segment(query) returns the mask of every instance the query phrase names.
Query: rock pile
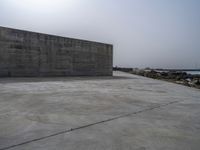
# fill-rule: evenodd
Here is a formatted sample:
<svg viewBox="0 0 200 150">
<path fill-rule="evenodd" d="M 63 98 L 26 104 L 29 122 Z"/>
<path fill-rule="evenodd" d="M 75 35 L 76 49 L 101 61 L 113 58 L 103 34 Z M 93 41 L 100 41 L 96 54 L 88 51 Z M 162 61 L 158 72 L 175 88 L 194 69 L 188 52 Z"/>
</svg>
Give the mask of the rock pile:
<svg viewBox="0 0 200 150">
<path fill-rule="evenodd" d="M 187 72 L 173 71 L 158 71 L 151 69 L 133 69 L 130 73 L 147 77 L 155 79 L 159 79 L 173 82 L 187 86 L 198 88 L 200 89 L 200 75 L 194 75 L 185 73 Z"/>
</svg>

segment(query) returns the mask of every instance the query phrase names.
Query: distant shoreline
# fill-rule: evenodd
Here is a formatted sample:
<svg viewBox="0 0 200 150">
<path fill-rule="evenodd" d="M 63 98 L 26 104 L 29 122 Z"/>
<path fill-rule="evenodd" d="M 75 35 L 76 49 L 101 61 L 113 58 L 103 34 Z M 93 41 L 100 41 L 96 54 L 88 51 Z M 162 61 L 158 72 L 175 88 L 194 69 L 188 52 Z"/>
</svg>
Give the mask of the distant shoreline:
<svg viewBox="0 0 200 150">
<path fill-rule="evenodd" d="M 162 71 L 179 71 L 184 72 L 195 71 L 199 72 L 200 70 L 200 69 L 153 69 L 151 70 Z"/>
<path fill-rule="evenodd" d="M 144 69 L 132 68 L 120 68 L 116 67 L 112 69 L 130 73 L 155 79 L 163 80 L 167 81 L 172 82 L 183 85 L 200 89 L 200 70 L 198 69 L 162 69 L 154 69 L 148 68 Z"/>
</svg>

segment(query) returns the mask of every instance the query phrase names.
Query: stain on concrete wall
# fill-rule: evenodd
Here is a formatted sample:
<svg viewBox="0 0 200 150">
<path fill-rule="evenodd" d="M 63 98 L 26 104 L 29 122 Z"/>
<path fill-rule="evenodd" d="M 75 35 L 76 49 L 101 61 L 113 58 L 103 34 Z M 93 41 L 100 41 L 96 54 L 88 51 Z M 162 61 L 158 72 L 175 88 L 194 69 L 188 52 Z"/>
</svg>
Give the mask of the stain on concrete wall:
<svg viewBox="0 0 200 150">
<path fill-rule="evenodd" d="M 61 37 L 44 34 L 25 31 L 13 29 L 2 27 L 0 27 L 0 77 L 24 77 L 28 76 L 32 77 L 37 76 L 112 76 L 113 56 L 113 46 L 109 44 L 105 44 L 101 43 L 82 40 Z"/>
</svg>

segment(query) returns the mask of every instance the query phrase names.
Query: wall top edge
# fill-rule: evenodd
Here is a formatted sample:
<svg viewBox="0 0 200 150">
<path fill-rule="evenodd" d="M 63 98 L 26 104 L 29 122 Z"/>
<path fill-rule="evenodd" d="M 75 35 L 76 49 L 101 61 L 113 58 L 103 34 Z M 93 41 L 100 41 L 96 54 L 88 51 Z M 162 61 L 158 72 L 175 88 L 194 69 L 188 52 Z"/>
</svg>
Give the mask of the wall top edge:
<svg viewBox="0 0 200 150">
<path fill-rule="evenodd" d="M 11 30 L 15 30 L 21 32 L 28 32 L 34 34 L 39 34 L 43 35 L 56 37 L 59 38 L 64 38 L 74 40 L 79 40 L 85 42 L 89 42 L 93 43 L 106 45 L 114 47 L 113 46 L 113 44 L 104 43 L 95 41 L 86 40 L 75 38 L 66 37 L 57 35 L 44 33 L 32 31 L 25 30 L 13 28 L 0 26 L 0 30 L 6 29 Z"/>
</svg>

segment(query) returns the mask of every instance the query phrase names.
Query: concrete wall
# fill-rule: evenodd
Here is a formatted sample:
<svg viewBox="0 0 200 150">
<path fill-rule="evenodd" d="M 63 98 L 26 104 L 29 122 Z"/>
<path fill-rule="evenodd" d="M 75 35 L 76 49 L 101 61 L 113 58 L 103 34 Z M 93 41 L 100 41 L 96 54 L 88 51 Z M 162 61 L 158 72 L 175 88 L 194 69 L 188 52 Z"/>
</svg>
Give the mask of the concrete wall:
<svg viewBox="0 0 200 150">
<path fill-rule="evenodd" d="M 8 28 L 0 27 L 0 77 L 9 77 L 42 76 L 83 76 L 81 75 L 90 76 L 112 76 L 113 54 L 113 45 L 81 40 L 61 37 L 44 34 L 25 31 L 13 29 Z"/>
</svg>

